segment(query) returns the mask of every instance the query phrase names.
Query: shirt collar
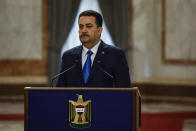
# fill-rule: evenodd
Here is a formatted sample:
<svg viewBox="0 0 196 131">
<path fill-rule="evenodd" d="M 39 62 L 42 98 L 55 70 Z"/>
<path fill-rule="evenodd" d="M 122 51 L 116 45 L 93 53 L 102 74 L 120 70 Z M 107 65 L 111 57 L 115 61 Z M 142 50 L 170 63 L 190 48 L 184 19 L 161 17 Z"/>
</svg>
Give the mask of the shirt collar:
<svg viewBox="0 0 196 131">
<path fill-rule="evenodd" d="M 101 42 L 101 40 L 90 50 L 94 53 L 92 54 L 96 54 L 98 50 L 98 48 Z M 84 45 L 83 47 L 83 52 L 86 56 L 87 54 L 87 53 L 89 49 L 87 49 Z"/>
</svg>

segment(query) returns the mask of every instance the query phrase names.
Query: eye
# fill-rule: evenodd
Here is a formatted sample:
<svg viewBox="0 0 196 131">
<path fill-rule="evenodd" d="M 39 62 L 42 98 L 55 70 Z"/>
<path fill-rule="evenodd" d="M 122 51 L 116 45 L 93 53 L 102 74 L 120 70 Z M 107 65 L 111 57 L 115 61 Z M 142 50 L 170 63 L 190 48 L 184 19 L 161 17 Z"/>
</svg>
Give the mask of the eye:
<svg viewBox="0 0 196 131">
<path fill-rule="evenodd" d="M 89 28 L 93 27 L 93 25 L 91 24 L 86 24 L 86 27 Z"/>
<path fill-rule="evenodd" d="M 87 28 L 91 28 L 93 26 L 91 25 L 87 25 Z"/>
<path fill-rule="evenodd" d="M 83 25 L 79 25 L 79 28 L 82 29 L 83 27 Z"/>
</svg>

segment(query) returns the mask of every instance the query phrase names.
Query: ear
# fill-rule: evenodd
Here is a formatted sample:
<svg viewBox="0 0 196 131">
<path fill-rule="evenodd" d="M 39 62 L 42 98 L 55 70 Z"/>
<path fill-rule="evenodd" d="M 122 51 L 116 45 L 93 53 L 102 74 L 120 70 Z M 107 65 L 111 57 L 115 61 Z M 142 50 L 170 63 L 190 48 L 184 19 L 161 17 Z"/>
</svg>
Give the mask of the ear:
<svg viewBox="0 0 196 131">
<path fill-rule="evenodd" d="M 101 35 L 103 28 L 102 27 L 98 27 L 98 33 Z"/>
</svg>

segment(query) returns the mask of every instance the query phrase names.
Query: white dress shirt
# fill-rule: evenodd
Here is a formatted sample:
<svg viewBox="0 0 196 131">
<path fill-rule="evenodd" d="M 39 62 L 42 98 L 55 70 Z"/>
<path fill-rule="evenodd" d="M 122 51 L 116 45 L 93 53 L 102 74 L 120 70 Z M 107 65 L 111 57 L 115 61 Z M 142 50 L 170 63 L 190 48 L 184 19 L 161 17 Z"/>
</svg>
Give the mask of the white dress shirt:
<svg viewBox="0 0 196 131">
<path fill-rule="evenodd" d="M 91 66 L 92 66 L 94 59 L 98 50 L 99 44 L 100 46 L 101 41 L 99 41 L 98 44 L 97 44 L 90 50 L 94 53 L 91 55 Z M 83 68 L 85 63 L 88 55 L 87 54 L 87 53 L 89 49 L 88 49 L 84 46 L 83 45 L 82 56 L 82 70 Z"/>
</svg>

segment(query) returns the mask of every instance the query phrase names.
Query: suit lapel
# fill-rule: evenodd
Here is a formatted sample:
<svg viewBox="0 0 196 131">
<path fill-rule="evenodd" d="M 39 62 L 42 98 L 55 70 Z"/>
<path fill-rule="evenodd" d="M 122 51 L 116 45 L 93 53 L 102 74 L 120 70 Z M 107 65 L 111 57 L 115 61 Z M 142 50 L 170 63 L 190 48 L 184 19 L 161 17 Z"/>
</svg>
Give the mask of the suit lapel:
<svg viewBox="0 0 196 131">
<path fill-rule="evenodd" d="M 78 46 L 80 47 L 76 50 L 75 55 L 74 62 L 75 60 L 76 65 L 76 69 L 78 73 L 79 78 L 80 78 L 81 84 L 83 87 L 84 83 L 84 80 L 82 72 L 82 66 L 81 62 L 82 64 L 81 60 L 82 56 L 81 58 L 82 50 L 82 46 Z"/>
</svg>

